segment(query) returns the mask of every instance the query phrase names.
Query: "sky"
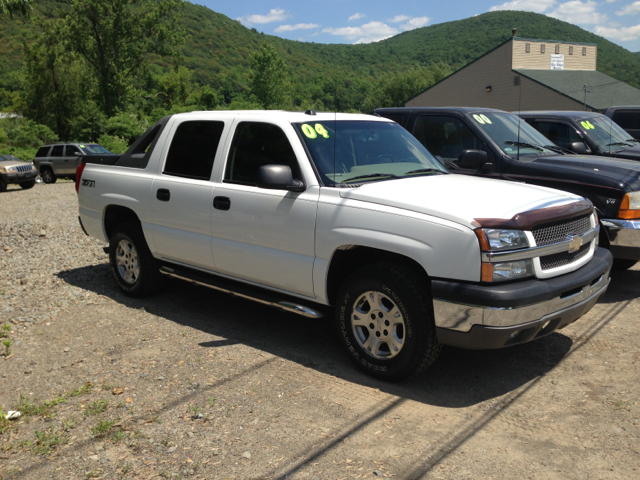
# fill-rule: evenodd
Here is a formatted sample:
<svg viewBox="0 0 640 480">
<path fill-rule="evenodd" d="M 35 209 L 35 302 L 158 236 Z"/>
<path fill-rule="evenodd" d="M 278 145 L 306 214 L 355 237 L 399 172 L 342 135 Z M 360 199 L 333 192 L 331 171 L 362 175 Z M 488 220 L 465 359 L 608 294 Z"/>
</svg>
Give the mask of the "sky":
<svg viewBox="0 0 640 480">
<path fill-rule="evenodd" d="M 239 21 L 246 26 L 268 34 L 288 39 L 321 43 L 369 43 L 391 37 L 405 31 L 449 21 L 458 20 L 495 10 L 518 10 L 536 12 L 574 24 L 603 37 L 633 52 L 640 51 L 640 1 L 622 0 L 515 0 L 504 2 L 493 0 L 403 0 L 244 0 L 240 1 L 190 0 Z"/>
</svg>

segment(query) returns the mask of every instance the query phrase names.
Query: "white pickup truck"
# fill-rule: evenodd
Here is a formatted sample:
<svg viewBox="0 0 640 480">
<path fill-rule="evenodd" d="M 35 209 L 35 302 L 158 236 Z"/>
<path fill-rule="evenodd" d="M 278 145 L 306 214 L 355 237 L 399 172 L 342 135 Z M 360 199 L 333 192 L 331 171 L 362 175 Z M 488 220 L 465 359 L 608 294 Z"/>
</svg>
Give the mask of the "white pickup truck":
<svg viewBox="0 0 640 480">
<path fill-rule="evenodd" d="M 573 194 L 535 186 L 451 174 L 403 128 L 388 119 L 365 115 L 256 111 L 222 112 L 183 113 L 162 119 L 137 140 L 122 157 L 88 157 L 77 173 L 80 223 L 86 234 L 109 243 L 110 266 L 118 286 L 129 296 L 142 296 L 156 292 L 167 275 L 314 318 L 322 316 L 323 306 L 334 306 L 338 336 L 352 360 L 363 370 L 379 378 L 398 380 L 418 374 L 434 362 L 443 344 L 480 349 L 505 347 L 540 338 L 575 321 L 592 307 L 608 287 L 612 256 L 598 245 L 598 222 L 591 203 Z"/>
</svg>

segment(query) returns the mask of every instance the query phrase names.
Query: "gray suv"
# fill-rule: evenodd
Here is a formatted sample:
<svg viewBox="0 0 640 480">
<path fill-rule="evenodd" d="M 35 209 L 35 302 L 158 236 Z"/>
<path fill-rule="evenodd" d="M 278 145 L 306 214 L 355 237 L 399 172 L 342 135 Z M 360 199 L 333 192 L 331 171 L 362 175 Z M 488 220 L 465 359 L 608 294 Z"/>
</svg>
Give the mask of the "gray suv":
<svg viewBox="0 0 640 480">
<path fill-rule="evenodd" d="M 75 179 L 75 173 L 77 168 L 82 162 L 82 156 L 90 154 L 111 154 L 108 150 L 100 145 L 87 143 L 66 143 L 62 144 L 45 145 L 39 149 L 34 160 L 34 163 L 44 183 L 55 183 L 58 178 L 66 178 Z"/>
</svg>

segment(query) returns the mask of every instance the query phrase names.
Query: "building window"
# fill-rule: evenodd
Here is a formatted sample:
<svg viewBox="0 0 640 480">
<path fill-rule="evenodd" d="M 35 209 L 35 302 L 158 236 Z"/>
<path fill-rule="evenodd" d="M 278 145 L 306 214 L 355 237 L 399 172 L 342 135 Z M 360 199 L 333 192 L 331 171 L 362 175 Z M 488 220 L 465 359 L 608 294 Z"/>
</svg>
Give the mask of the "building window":
<svg viewBox="0 0 640 480">
<path fill-rule="evenodd" d="M 582 55 L 585 56 L 587 55 L 587 49 L 588 48 L 584 47 L 582 49 Z"/>
<path fill-rule="evenodd" d="M 545 45 L 543 44 L 541 44 L 540 49 L 540 53 L 545 53 Z"/>
<path fill-rule="evenodd" d="M 559 54 L 560 52 L 560 46 L 558 43 L 555 47 L 555 54 Z"/>
<path fill-rule="evenodd" d="M 569 55 L 573 55 L 573 46 L 569 46 Z"/>
<path fill-rule="evenodd" d="M 530 43 L 526 43 L 525 46 L 525 52 L 528 53 L 530 52 Z"/>
</svg>

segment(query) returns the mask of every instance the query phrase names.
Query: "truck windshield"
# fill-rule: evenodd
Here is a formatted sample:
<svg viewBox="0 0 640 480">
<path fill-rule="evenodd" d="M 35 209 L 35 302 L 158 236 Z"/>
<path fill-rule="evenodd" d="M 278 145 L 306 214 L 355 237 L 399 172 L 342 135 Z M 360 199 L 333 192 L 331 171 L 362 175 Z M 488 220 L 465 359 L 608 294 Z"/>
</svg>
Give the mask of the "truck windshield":
<svg viewBox="0 0 640 480">
<path fill-rule="evenodd" d="M 519 158 L 523 156 L 537 156 L 558 154 L 552 150 L 544 147 L 549 145 L 553 146 L 553 143 L 519 117 L 514 114 L 489 112 L 485 112 L 472 113 L 468 114 L 470 120 L 484 130 L 501 149 L 508 155 L 514 158 Z"/>
<path fill-rule="evenodd" d="M 578 121 L 583 132 L 590 136 L 600 149 L 605 152 L 618 151 L 626 147 L 635 145 L 636 141 L 623 129 L 609 118 L 603 115 L 587 117 Z"/>
<path fill-rule="evenodd" d="M 303 140 L 324 183 L 329 186 L 358 182 L 363 182 L 448 173 L 444 167 L 411 135 L 403 128 L 396 123 L 375 121 L 331 121 L 315 122 L 311 121 L 306 123 L 296 123 L 294 126 Z"/>
<path fill-rule="evenodd" d="M 109 151 L 104 147 L 100 145 L 96 144 L 87 144 L 83 145 L 80 145 L 80 147 L 85 154 L 110 154 L 111 152 Z"/>
</svg>

